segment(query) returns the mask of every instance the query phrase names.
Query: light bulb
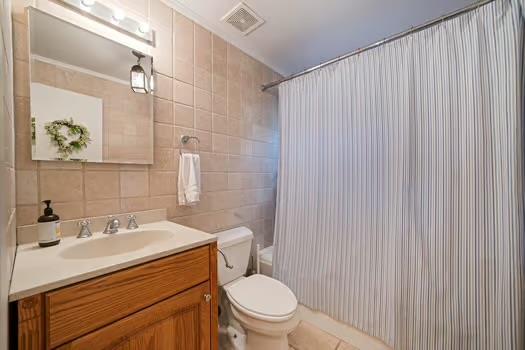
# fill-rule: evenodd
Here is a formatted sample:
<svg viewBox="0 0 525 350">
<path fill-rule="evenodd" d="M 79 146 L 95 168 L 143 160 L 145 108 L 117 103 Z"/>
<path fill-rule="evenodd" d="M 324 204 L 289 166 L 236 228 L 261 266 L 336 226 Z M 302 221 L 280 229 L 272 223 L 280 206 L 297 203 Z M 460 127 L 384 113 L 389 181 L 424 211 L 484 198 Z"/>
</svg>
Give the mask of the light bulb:
<svg viewBox="0 0 525 350">
<path fill-rule="evenodd" d="M 81 0 L 82 5 L 87 6 L 85 7 L 90 7 L 94 5 L 95 4 L 95 0 Z"/>
<path fill-rule="evenodd" d="M 143 34 L 147 34 L 150 30 L 150 27 L 148 23 L 141 23 L 139 26 L 138 30 Z"/>
<path fill-rule="evenodd" d="M 125 12 L 123 10 L 119 9 L 115 9 L 112 16 L 113 20 L 116 20 L 114 21 L 119 22 L 125 18 Z"/>
<path fill-rule="evenodd" d="M 150 93 L 153 93 L 154 92 L 156 87 L 155 86 L 155 79 L 153 73 L 152 73 L 149 80 L 149 85 Z"/>
</svg>

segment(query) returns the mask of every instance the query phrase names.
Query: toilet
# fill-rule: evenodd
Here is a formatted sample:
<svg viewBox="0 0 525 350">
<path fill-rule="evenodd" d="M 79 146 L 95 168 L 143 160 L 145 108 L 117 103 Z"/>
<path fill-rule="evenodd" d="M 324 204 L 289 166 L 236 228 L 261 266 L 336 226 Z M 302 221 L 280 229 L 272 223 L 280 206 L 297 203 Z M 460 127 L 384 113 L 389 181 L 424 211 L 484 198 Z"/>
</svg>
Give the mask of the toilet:
<svg viewBox="0 0 525 350">
<path fill-rule="evenodd" d="M 253 233 L 245 226 L 217 233 L 218 241 L 218 281 L 227 297 L 234 318 L 243 328 L 247 335 L 246 350 L 289 350 L 287 336 L 298 324 L 296 313 L 298 304 L 294 293 L 283 283 L 265 275 L 257 274 L 245 277 L 250 255 L 253 237 Z"/>
</svg>

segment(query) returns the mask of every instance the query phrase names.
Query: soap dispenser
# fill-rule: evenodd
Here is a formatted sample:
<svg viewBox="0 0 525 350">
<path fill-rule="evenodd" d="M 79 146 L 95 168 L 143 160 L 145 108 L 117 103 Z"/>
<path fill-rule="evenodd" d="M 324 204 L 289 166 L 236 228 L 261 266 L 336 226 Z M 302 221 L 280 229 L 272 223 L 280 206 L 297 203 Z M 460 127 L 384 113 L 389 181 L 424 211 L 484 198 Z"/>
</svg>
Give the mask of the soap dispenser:
<svg viewBox="0 0 525 350">
<path fill-rule="evenodd" d="M 44 210 L 44 215 L 41 215 L 38 219 L 38 242 L 41 247 L 47 247 L 51 246 L 56 245 L 60 242 L 61 235 L 60 226 L 60 220 L 59 216 L 53 213 L 53 210 L 50 206 L 52 200 L 44 200 L 43 203 L 45 203 L 46 207 Z"/>
</svg>

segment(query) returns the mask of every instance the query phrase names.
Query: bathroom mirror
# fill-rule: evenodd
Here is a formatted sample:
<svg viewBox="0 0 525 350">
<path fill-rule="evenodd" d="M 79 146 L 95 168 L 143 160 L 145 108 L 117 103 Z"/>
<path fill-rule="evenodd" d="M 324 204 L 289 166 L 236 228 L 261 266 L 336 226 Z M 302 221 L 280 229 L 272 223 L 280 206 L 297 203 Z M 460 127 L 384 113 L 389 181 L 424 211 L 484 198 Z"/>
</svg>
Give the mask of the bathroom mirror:
<svg viewBox="0 0 525 350">
<path fill-rule="evenodd" d="M 29 12 L 30 72 L 31 143 L 33 160 L 51 160 L 114 163 L 153 164 L 153 97 L 149 88 L 153 62 L 152 57 L 140 53 L 128 47 L 88 31 L 31 7 Z M 133 66 L 135 86 L 137 82 L 136 72 L 144 72 L 146 87 L 141 94 L 131 89 L 130 74 Z"/>
</svg>

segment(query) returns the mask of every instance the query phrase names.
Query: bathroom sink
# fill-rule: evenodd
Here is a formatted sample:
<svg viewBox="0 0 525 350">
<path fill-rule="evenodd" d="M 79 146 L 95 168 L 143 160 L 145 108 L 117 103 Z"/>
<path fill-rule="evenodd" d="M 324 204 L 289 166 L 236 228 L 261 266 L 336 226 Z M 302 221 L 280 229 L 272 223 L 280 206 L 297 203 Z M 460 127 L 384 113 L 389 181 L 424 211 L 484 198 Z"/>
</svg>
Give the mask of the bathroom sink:
<svg viewBox="0 0 525 350">
<path fill-rule="evenodd" d="M 160 243 L 174 237 L 173 233 L 166 230 L 146 230 L 134 232 L 120 233 L 105 236 L 101 238 L 87 240 L 83 242 L 67 248 L 60 252 L 60 256 L 66 259 L 87 259 L 118 255 L 139 250 L 147 246 Z"/>
</svg>

